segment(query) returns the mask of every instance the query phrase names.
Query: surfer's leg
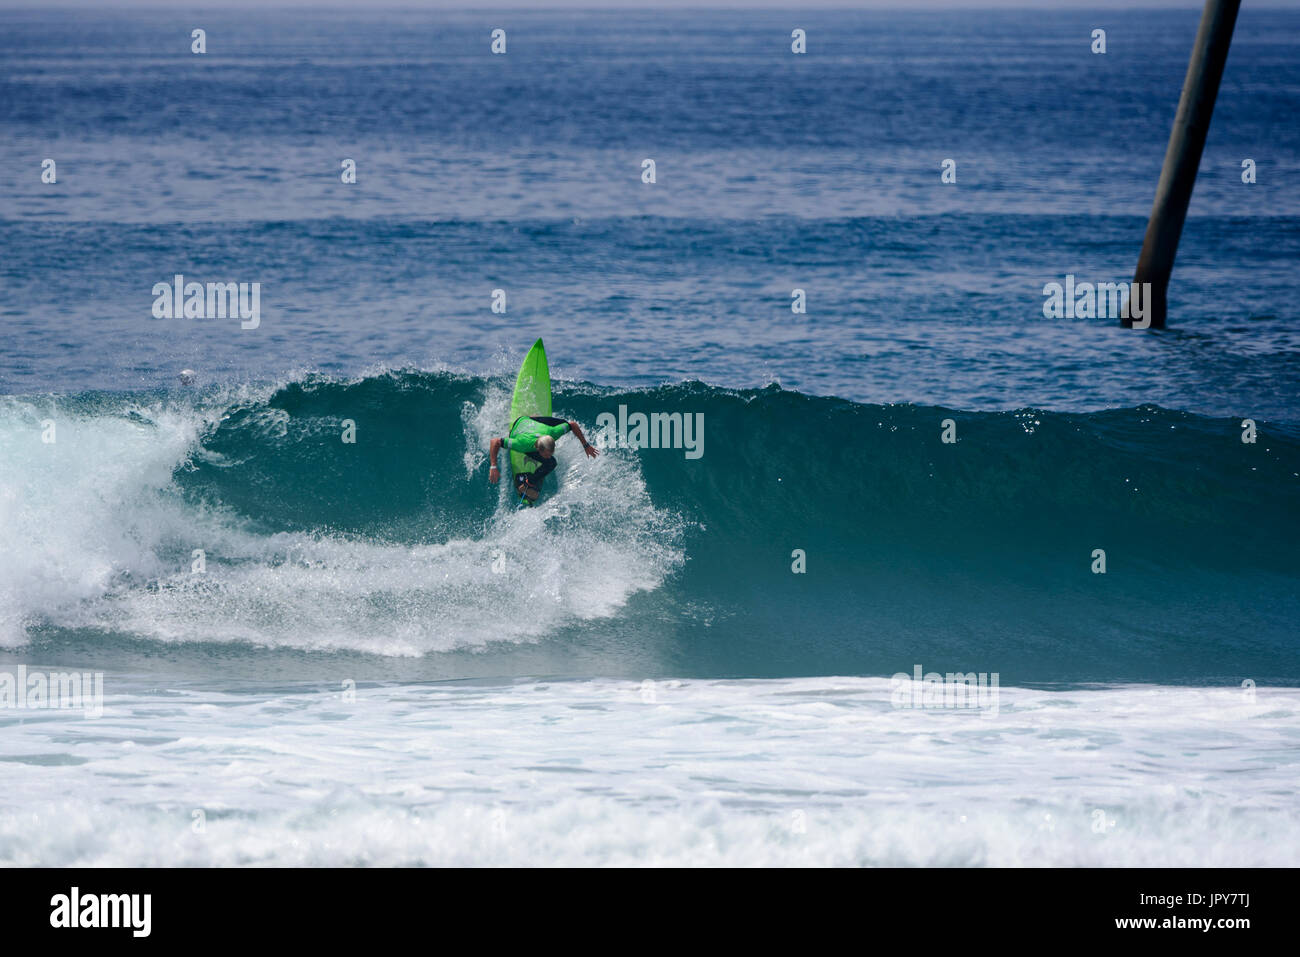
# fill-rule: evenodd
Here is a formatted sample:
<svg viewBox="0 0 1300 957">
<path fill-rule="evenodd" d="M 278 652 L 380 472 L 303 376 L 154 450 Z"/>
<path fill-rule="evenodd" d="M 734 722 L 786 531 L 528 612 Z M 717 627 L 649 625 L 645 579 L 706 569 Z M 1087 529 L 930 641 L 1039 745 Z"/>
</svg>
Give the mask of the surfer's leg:
<svg viewBox="0 0 1300 957">
<path fill-rule="evenodd" d="M 534 478 L 533 474 L 525 473 L 515 475 L 515 488 L 517 494 L 531 502 L 536 501 L 539 496 L 540 481 Z"/>
<path fill-rule="evenodd" d="M 566 420 L 559 418 L 548 416 L 529 416 L 531 420 L 550 426 L 566 425 Z"/>
</svg>

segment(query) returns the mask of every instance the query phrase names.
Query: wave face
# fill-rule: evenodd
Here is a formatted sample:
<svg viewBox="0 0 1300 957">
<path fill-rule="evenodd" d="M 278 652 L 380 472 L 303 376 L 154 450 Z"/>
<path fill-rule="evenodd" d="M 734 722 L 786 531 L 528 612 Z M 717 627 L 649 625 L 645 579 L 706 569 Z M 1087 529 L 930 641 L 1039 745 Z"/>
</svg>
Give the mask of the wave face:
<svg viewBox="0 0 1300 957">
<path fill-rule="evenodd" d="M 633 392 L 558 383 L 555 410 L 592 428 L 601 414 L 666 412 L 703 417 L 703 456 L 677 449 L 612 447 L 591 463 L 569 438 L 560 443 L 559 486 L 538 509 L 514 511 L 504 486 L 487 485 L 485 448 L 507 413 L 509 381 L 407 370 L 343 381 L 312 375 L 275 386 L 214 388 L 209 391 L 0 398 L 1 644 L 125 665 L 161 655 L 249 672 L 302 674 L 342 654 L 376 678 L 546 674 L 737 676 L 910 673 L 914 669 L 1000 672 L 1003 682 L 1300 682 L 1296 653 L 1300 439 L 1294 427 L 1260 422 L 1257 443 L 1242 443 L 1242 423 L 1149 407 L 1084 414 L 1038 412 L 976 413 L 910 405 L 868 405 L 780 390 L 728 391 L 694 382 Z M 955 422 L 957 443 L 942 443 L 943 419 Z M 1094 549 L 1105 550 L 1106 574 L 1094 574 Z M 346 419 L 356 423 L 356 443 L 342 442 Z M 795 550 L 803 550 L 806 572 L 794 573 Z M 52 420 L 57 440 L 40 441 Z"/>
</svg>

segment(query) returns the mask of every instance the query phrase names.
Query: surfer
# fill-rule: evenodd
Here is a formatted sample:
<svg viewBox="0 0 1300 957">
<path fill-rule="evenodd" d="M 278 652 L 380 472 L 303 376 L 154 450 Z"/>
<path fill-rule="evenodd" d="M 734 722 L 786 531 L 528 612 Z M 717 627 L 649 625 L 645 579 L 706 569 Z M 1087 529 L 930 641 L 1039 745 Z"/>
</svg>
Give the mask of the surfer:
<svg viewBox="0 0 1300 957">
<path fill-rule="evenodd" d="M 498 451 L 504 446 L 508 451 L 519 453 L 540 464 L 533 472 L 515 474 L 516 492 L 532 503 L 539 497 L 542 480 L 556 467 L 554 453 L 557 439 L 570 431 L 578 438 L 588 458 L 595 458 L 599 453 L 586 439 L 578 423 L 548 416 L 521 416 L 513 425 L 507 438 L 495 437 L 490 442 L 490 464 L 489 481 L 494 484 L 499 481 L 500 474 L 497 464 Z"/>
</svg>

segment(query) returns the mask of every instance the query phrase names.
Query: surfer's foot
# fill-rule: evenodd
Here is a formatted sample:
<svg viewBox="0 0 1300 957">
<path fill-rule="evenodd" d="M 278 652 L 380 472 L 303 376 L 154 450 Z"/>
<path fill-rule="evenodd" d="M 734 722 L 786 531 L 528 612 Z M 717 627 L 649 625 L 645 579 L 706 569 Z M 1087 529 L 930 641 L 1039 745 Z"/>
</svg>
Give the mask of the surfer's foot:
<svg viewBox="0 0 1300 957">
<path fill-rule="evenodd" d="M 516 490 L 520 497 L 530 502 L 534 502 L 538 499 L 540 490 L 526 480 L 522 479 L 516 483 Z"/>
</svg>

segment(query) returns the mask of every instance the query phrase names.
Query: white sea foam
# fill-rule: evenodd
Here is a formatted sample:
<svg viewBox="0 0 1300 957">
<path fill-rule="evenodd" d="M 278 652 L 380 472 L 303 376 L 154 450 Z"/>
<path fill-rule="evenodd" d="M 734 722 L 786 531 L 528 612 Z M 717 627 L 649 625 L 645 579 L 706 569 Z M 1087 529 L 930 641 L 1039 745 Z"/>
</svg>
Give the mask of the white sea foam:
<svg viewBox="0 0 1300 957">
<path fill-rule="evenodd" d="M 499 506 L 481 535 L 422 545 L 377 541 L 325 532 L 268 534 L 225 512 L 185 501 L 173 482 L 173 471 L 196 453 L 203 430 L 223 409 L 221 401 L 205 410 L 174 406 L 71 414 L 55 400 L 6 399 L 0 411 L 0 454 L 7 463 L 0 490 L 0 646 L 21 646 L 32 623 L 102 629 L 168 642 L 249 642 L 270 647 L 359 650 L 388 656 L 483 647 L 492 641 L 533 642 L 562 626 L 614 615 L 634 593 L 657 588 L 683 560 L 674 517 L 653 507 L 633 457 L 605 456 L 593 462 L 567 455 L 557 472 L 560 488 L 538 508 L 515 511 L 503 481 Z M 481 408 L 465 410 L 466 481 L 483 481 L 482 450 L 505 414 L 503 400 L 496 393 Z M 55 419 L 57 442 L 41 443 L 40 422 Z M 194 549 L 202 549 L 205 569 L 194 573 Z M 285 427 L 268 412 L 266 428 Z"/>
<path fill-rule="evenodd" d="M 72 411 L 56 398 L 25 399 L 0 396 L 0 570 L 0 647 L 24 643 L 26 627 L 51 609 L 66 609 L 106 594 L 125 571 L 150 578 L 163 572 L 155 546 L 174 532 L 178 514 L 168 493 L 174 466 L 184 458 L 195 439 L 202 418 L 173 410 L 126 407 L 111 415 Z M 48 423 L 53 423 L 52 443 L 41 440 Z"/>
<path fill-rule="evenodd" d="M 494 685 L 445 684 L 362 687 L 351 704 L 337 692 L 117 692 L 110 674 L 105 714 L 97 722 L 57 713 L 24 723 L 2 710 L 6 787 L 0 795 L 0 863 L 54 865 L 264 864 L 865 865 L 1300 865 L 1300 804 L 1293 789 L 1300 767 L 1300 689 L 1219 690 L 1140 686 L 1067 692 L 1004 688 L 997 718 L 959 711 L 893 709 L 888 679 L 826 678 L 642 683 L 610 680 Z"/>
</svg>

